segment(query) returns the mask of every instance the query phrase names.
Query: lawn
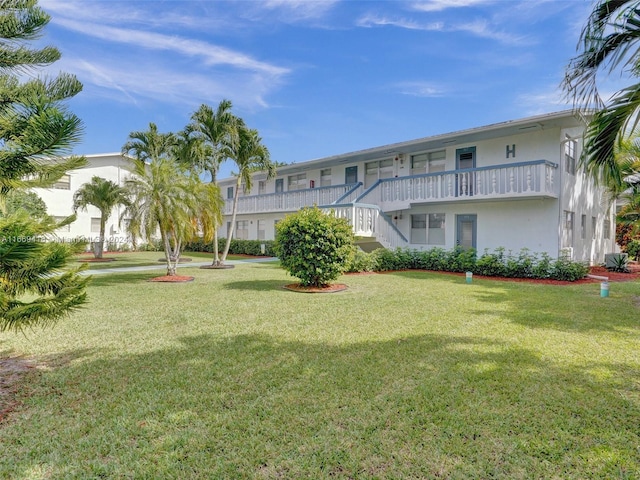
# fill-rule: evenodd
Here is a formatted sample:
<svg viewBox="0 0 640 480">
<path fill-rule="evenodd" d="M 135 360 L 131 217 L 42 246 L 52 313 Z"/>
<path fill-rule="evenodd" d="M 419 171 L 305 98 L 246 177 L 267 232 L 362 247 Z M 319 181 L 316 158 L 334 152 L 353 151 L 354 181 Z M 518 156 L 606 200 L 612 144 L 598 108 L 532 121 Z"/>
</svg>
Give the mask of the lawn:
<svg viewBox="0 0 640 480">
<path fill-rule="evenodd" d="M 192 479 L 229 478 L 336 478 L 565 479 L 640 478 L 640 282 L 612 283 L 610 298 L 600 298 L 599 284 L 552 286 L 475 279 L 469 286 L 461 276 L 420 272 L 343 276 L 349 290 L 331 294 L 302 294 L 281 288 L 294 280 L 272 263 L 238 265 L 233 271 L 185 269 L 196 281 L 182 284 L 146 283 L 152 272 L 96 276 L 90 286 L 88 307 L 50 329 L 30 331 L 24 335 L 0 334 L 0 356 L 25 355 L 42 364 L 31 372 L 19 406 L 0 426 L 0 479 L 135 478 Z"/>
<path fill-rule="evenodd" d="M 88 262 L 90 270 L 107 269 L 126 267 L 134 267 L 156 265 L 163 265 L 164 261 L 164 252 L 104 252 L 104 259 L 112 259 L 112 261 L 101 262 L 93 261 L 93 254 L 83 254 L 77 256 L 77 262 Z M 194 262 L 212 262 L 213 258 L 213 254 L 200 252 L 184 252 L 181 256 Z M 236 260 L 246 258 L 236 255 L 228 255 L 226 260 Z"/>
</svg>

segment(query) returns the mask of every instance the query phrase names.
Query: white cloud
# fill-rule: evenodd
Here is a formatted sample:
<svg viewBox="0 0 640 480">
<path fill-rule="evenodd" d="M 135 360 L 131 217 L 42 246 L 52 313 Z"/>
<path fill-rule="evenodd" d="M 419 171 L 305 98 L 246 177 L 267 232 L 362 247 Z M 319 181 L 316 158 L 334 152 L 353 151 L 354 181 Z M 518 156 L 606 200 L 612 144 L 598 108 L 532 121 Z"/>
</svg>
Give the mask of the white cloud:
<svg viewBox="0 0 640 480">
<path fill-rule="evenodd" d="M 446 90 L 435 83 L 422 81 L 406 81 L 404 82 L 395 83 L 394 87 L 400 94 L 428 98 L 440 97 L 445 96 Z"/>
<path fill-rule="evenodd" d="M 493 3 L 493 0 L 427 0 L 422 2 L 417 2 L 412 5 L 412 8 L 419 11 L 428 12 L 442 11 L 451 8 L 457 8 L 468 7 L 485 4 Z"/>
<path fill-rule="evenodd" d="M 269 10 L 280 10 L 284 17 L 281 19 L 288 22 L 322 18 L 338 3 L 338 0 L 311 1 L 307 0 L 267 0 L 258 4 L 263 8 Z"/>
<path fill-rule="evenodd" d="M 79 22 L 71 20 L 61 20 L 59 23 L 68 29 L 96 38 L 108 41 L 127 44 L 148 49 L 171 51 L 177 54 L 202 57 L 207 65 L 230 65 L 238 68 L 258 71 L 277 76 L 287 74 L 290 70 L 256 60 L 247 55 L 206 42 L 151 32 L 102 26 L 85 22 Z"/>
<path fill-rule="evenodd" d="M 426 23 L 421 23 L 411 19 L 401 18 L 398 17 L 394 18 L 373 14 L 366 14 L 357 20 L 356 25 L 362 27 L 390 26 L 407 29 L 415 30 L 438 31 L 443 30 L 443 24 L 440 22 Z"/>
</svg>

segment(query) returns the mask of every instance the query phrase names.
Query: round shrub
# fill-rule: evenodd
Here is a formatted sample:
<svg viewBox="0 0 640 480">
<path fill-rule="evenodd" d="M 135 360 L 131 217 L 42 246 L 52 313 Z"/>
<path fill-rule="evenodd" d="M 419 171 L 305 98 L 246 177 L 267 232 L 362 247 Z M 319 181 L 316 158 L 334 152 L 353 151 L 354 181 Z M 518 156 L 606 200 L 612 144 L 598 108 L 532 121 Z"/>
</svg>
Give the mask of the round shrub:
<svg viewBox="0 0 640 480">
<path fill-rule="evenodd" d="M 353 253 L 354 243 L 354 236 L 351 227 L 346 219 L 338 218 L 331 214 L 325 213 L 316 207 L 307 207 L 285 217 L 276 227 L 276 237 L 274 246 L 275 254 L 279 257 L 282 267 L 295 277 L 299 278 L 301 285 L 308 286 L 321 287 L 336 279 L 347 268 L 347 264 Z"/>
</svg>

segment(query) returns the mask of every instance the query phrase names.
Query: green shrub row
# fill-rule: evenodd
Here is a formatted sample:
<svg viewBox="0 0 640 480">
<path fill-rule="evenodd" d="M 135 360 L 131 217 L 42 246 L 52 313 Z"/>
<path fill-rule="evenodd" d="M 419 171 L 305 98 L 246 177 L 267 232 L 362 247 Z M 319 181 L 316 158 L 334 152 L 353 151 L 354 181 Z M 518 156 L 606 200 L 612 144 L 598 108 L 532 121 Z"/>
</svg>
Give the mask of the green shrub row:
<svg viewBox="0 0 640 480">
<path fill-rule="evenodd" d="M 275 256 L 273 248 L 274 241 L 270 240 L 248 240 L 232 239 L 230 246 L 229 253 L 234 254 L 243 255 L 241 254 L 260 256 L 260 255 Z M 213 253 L 213 242 L 204 242 L 200 239 L 195 241 L 189 242 L 185 245 L 184 251 L 200 252 Z M 218 238 L 218 244 L 219 252 L 222 253 L 226 243 L 226 238 Z M 262 254 L 261 245 L 265 245 L 265 252 Z"/>
<path fill-rule="evenodd" d="M 393 270 L 418 269 L 451 272 L 472 272 L 479 275 L 519 278 L 548 279 L 574 281 L 584 278 L 588 272 L 588 265 L 561 258 L 554 261 L 547 253 L 540 254 L 532 253 L 523 248 L 517 255 L 500 247 L 492 252 L 486 250 L 479 258 L 475 249 L 465 249 L 458 247 L 451 250 L 436 247 L 429 250 L 420 250 L 398 249 L 394 250 L 378 249 L 368 254 L 360 250 L 353 254 L 347 267 L 347 272 L 388 271 Z"/>
</svg>

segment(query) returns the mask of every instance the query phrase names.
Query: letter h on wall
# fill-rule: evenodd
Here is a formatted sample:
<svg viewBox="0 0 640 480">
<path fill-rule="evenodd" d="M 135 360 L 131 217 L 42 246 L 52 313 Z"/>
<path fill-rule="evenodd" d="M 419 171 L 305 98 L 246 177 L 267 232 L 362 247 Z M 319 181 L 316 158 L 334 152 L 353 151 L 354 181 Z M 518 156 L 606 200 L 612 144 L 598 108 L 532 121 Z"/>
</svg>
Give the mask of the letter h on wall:
<svg viewBox="0 0 640 480">
<path fill-rule="evenodd" d="M 507 159 L 511 157 L 510 156 L 516 157 L 516 144 L 512 144 L 511 146 L 507 145 L 506 148 L 506 157 Z"/>
</svg>

